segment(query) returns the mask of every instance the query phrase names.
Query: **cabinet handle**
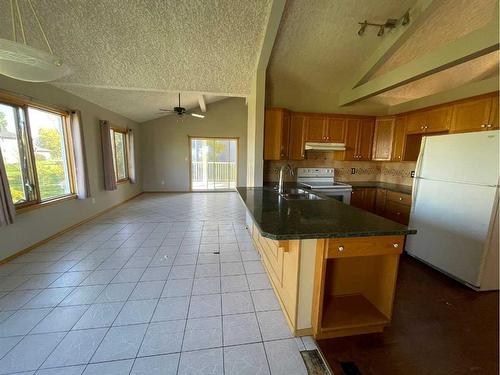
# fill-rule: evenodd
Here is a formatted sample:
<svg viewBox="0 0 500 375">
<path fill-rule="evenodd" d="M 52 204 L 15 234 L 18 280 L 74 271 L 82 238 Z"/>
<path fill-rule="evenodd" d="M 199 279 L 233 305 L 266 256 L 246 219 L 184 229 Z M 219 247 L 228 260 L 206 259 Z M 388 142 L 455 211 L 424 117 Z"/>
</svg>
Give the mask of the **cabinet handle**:
<svg viewBox="0 0 500 375">
<path fill-rule="evenodd" d="M 486 128 L 486 124 L 482 124 L 481 127 L 482 128 Z"/>
<path fill-rule="evenodd" d="M 401 159 L 401 156 L 397 156 L 398 159 Z"/>
<path fill-rule="evenodd" d="M 338 247 L 339 252 L 345 251 L 344 250 L 344 245 L 343 247 L 342 245 Z"/>
<path fill-rule="evenodd" d="M 401 197 L 399 197 L 399 200 L 402 201 L 404 199 Z"/>
<path fill-rule="evenodd" d="M 425 126 L 425 129 L 428 129 L 428 126 Z"/>
<path fill-rule="evenodd" d="M 488 124 L 487 123 L 486 128 L 491 128 L 492 126 L 492 124 Z"/>
<path fill-rule="evenodd" d="M 400 216 L 398 215 L 402 214 L 400 212 L 396 212 L 396 215 Z"/>
<path fill-rule="evenodd" d="M 399 244 L 397 243 L 393 243 L 393 247 L 395 248 L 399 248 Z"/>
<path fill-rule="evenodd" d="M 421 130 L 425 129 L 424 128 L 424 126 L 421 126 Z"/>
</svg>

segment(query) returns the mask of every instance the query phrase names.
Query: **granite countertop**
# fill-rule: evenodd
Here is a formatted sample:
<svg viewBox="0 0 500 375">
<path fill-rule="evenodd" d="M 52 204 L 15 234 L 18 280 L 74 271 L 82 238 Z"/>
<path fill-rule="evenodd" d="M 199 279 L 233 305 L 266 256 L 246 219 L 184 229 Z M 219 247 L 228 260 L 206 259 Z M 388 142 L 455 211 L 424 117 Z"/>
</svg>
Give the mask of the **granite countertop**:
<svg viewBox="0 0 500 375">
<path fill-rule="evenodd" d="M 344 237 L 356 237 L 413 234 L 417 232 L 405 226 L 363 210 L 340 202 L 334 199 L 310 200 L 286 200 L 270 187 L 259 187 L 253 188 L 240 187 L 236 189 L 263 236 L 275 240 L 310 239 Z"/>
<path fill-rule="evenodd" d="M 344 183 L 346 183 L 350 185 L 354 188 L 370 187 L 377 188 L 381 188 L 401 193 L 410 194 L 412 193 L 412 186 L 390 183 L 374 181 L 348 181 Z"/>
</svg>

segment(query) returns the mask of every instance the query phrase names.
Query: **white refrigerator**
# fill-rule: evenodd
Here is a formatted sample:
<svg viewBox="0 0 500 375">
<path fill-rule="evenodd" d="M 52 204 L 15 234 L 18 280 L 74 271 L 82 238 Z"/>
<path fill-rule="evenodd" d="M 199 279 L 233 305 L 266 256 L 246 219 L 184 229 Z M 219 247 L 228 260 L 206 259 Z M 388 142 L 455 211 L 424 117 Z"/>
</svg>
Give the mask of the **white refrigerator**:
<svg viewBox="0 0 500 375">
<path fill-rule="evenodd" d="M 498 241 L 499 161 L 499 131 L 484 131 L 471 133 L 423 137 L 419 157 L 416 166 L 412 197 L 412 206 L 409 226 L 418 233 L 407 237 L 406 252 L 476 290 L 497 290 L 498 286 L 499 245 Z"/>
</svg>

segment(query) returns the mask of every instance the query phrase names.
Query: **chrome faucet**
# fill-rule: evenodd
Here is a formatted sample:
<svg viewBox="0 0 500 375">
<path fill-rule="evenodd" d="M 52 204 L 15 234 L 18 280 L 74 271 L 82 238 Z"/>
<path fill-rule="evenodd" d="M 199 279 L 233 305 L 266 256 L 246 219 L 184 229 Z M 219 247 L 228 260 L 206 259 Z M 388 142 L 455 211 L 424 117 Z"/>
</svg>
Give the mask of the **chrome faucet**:
<svg viewBox="0 0 500 375">
<path fill-rule="evenodd" d="M 284 173 L 288 171 L 292 177 L 294 175 L 293 168 L 289 163 L 288 165 L 288 163 L 282 166 L 281 167 L 279 173 L 278 192 L 280 194 L 284 193 L 283 192 L 283 182 Z"/>
</svg>

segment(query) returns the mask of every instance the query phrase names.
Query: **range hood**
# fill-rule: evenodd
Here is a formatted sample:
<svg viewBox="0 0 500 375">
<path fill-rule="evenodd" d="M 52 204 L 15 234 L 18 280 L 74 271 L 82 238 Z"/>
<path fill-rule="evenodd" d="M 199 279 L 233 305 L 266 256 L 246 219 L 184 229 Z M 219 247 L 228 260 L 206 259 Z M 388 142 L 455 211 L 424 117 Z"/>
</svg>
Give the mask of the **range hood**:
<svg viewBox="0 0 500 375">
<path fill-rule="evenodd" d="M 344 151 L 346 148 L 344 143 L 331 143 L 311 142 L 306 142 L 305 145 L 305 150 L 326 151 Z"/>
</svg>

